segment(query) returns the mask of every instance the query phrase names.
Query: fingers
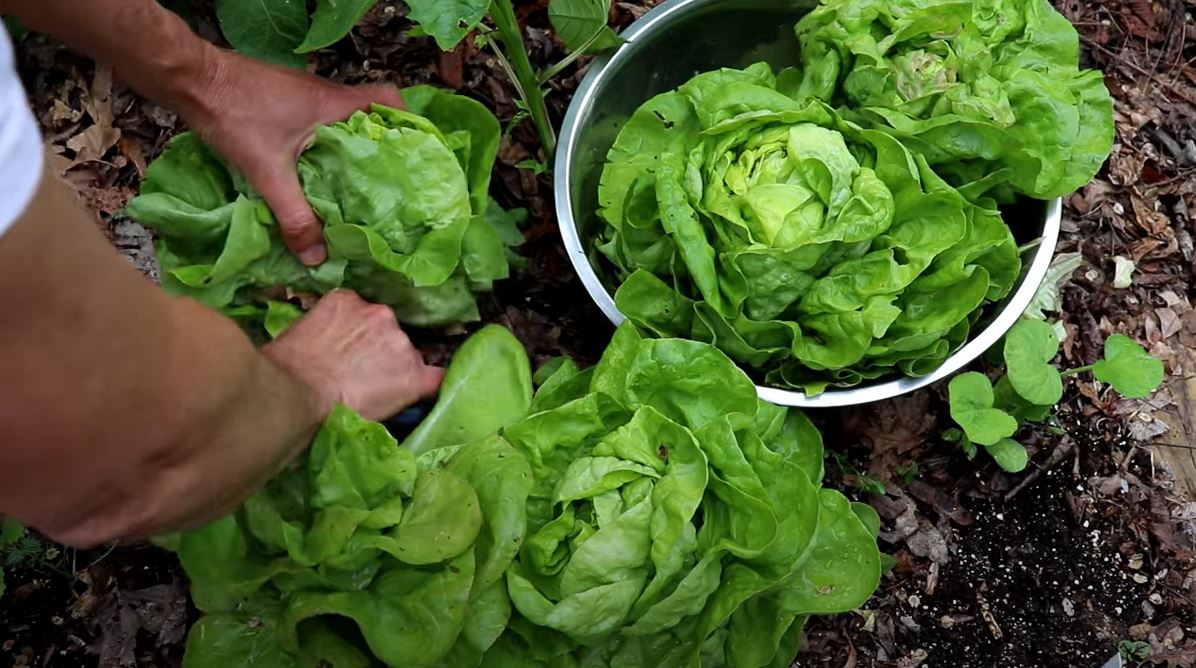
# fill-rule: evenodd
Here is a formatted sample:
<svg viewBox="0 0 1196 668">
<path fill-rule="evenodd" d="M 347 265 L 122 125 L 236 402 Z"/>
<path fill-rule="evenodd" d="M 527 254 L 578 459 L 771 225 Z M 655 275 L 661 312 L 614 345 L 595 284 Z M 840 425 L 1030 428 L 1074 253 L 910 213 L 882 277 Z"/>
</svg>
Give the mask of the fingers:
<svg viewBox="0 0 1196 668">
<path fill-rule="evenodd" d="M 324 241 L 321 223 L 305 197 L 291 155 L 285 155 L 285 161 L 270 167 L 262 174 L 246 173 L 250 180 L 274 213 L 285 245 L 307 266 L 317 266 L 327 260 L 327 251 Z M 358 87 L 334 86 L 336 93 L 324 97 L 323 124 L 342 121 L 356 111 L 368 109 L 371 104 L 377 103 L 397 108 L 406 108 L 397 87 L 390 85 L 374 85 Z"/>
<path fill-rule="evenodd" d="M 394 108 L 405 109 L 406 105 L 397 87 L 387 84 L 377 85 L 359 86 L 353 87 L 336 85 L 334 93 L 325 98 L 323 118 L 325 123 L 332 123 L 341 121 L 350 116 L 357 111 L 368 111 L 371 105 L 376 103 Z"/>
<path fill-rule="evenodd" d="M 413 383 L 421 399 L 428 399 L 435 398 L 444 379 L 445 372 L 444 368 L 425 365 L 418 369 Z"/>
<path fill-rule="evenodd" d="M 316 266 L 328 259 L 322 231 L 322 225 L 306 199 L 293 166 L 277 167 L 262 175 L 250 175 L 251 180 L 274 214 L 285 244 L 306 266 Z"/>
<path fill-rule="evenodd" d="M 367 108 L 369 104 L 376 103 L 400 109 L 405 109 L 406 105 L 397 87 L 390 85 L 382 84 L 384 85 L 376 85 L 366 86 L 359 88 L 361 94 L 365 99 L 365 104 L 362 106 Z"/>
</svg>

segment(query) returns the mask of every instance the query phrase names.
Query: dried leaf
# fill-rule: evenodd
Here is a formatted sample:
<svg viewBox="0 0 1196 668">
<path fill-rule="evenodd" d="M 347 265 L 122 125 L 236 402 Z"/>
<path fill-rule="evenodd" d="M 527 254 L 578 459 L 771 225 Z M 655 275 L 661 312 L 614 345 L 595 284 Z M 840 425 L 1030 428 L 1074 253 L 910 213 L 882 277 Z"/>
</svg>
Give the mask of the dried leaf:
<svg viewBox="0 0 1196 668">
<path fill-rule="evenodd" d="M 1155 310 L 1155 313 L 1159 320 L 1160 332 L 1161 337 L 1165 340 L 1170 338 L 1181 331 L 1184 326 L 1178 314 L 1171 307 L 1162 307 Z"/>
<path fill-rule="evenodd" d="M 1040 287 L 1035 294 L 1025 312 L 1026 316 L 1042 320 L 1046 319 L 1045 312 L 1057 312 L 1061 310 L 1061 304 L 1060 295 L 1063 285 L 1069 281 L 1072 275 L 1083 263 L 1082 254 L 1077 252 L 1059 254 L 1052 261 Z"/>
<path fill-rule="evenodd" d="M 181 644 L 186 633 L 187 623 L 187 595 L 179 581 L 166 585 L 156 585 L 145 589 L 132 591 L 113 591 L 94 619 L 94 625 L 98 627 L 99 638 L 89 647 L 89 651 L 99 655 L 99 668 L 132 668 L 137 665 L 135 651 L 139 634 L 144 632 L 156 637 L 158 647 Z"/>
<path fill-rule="evenodd" d="M 1115 266 L 1112 287 L 1115 289 L 1124 289 L 1132 286 L 1132 276 L 1137 267 L 1134 261 L 1123 256 L 1115 256 L 1114 259 Z"/>
</svg>

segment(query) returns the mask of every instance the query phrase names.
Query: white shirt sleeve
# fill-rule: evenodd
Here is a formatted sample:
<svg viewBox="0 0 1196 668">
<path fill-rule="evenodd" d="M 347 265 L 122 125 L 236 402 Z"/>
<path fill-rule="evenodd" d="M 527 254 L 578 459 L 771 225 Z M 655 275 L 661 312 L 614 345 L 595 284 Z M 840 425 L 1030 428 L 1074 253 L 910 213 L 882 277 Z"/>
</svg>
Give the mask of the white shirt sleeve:
<svg viewBox="0 0 1196 668">
<path fill-rule="evenodd" d="M 22 215 L 34 196 L 41 178 L 44 157 L 40 134 L 15 67 L 13 49 L 6 29 L 0 24 L 0 236 Z"/>
</svg>

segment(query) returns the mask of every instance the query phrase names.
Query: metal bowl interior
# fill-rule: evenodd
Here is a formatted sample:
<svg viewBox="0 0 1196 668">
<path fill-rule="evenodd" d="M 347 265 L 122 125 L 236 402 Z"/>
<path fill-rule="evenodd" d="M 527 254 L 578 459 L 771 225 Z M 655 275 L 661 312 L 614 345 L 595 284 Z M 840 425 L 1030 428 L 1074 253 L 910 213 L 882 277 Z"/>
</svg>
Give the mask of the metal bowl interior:
<svg viewBox="0 0 1196 668">
<path fill-rule="evenodd" d="M 722 67 L 741 68 L 762 60 L 779 69 L 798 62 L 798 48 L 792 26 L 816 3 L 808 0 L 670 0 L 647 13 L 624 32 L 625 45 L 594 62 L 574 97 L 563 124 L 555 167 L 557 177 L 554 189 L 558 219 L 567 254 L 590 296 L 615 325 L 623 321 L 612 296 L 617 283 L 589 249 L 589 242 L 603 224 L 598 217 L 597 187 L 607 152 L 626 121 L 643 102 L 656 95 L 675 88 L 699 73 Z M 786 406 L 827 407 L 851 405 L 886 399 L 929 385 L 960 370 L 998 341 L 1027 307 L 1044 278 L 1056 247 L 1061 219 L 1061 201 L 1027 202 L 1002 211 L 1018 242 L 1026 245 L 1022 275 L 1009 298 L 989 306 L 967 342 L 930 375 L 875 381 L 850 388 L 835 388 L 813 397 L 797 391 L 758 386 L 760 398 Z"/>
</svg>

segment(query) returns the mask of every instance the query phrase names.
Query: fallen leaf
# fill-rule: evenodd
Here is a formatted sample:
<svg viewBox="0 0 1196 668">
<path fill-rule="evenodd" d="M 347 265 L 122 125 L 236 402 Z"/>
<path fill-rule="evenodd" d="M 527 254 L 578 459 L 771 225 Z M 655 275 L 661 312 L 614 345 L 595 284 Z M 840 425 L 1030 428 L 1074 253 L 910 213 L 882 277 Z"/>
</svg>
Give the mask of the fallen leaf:
<svg viewBox="0 0 1196 668">
<path fill-rule="evenodd" d="M 101 159 L 121 138 L 121 130 L 113 126 L 112 97 L 112 68 L 105 66 L 96 66 L 91 87 L 84 101 L 84 108 L 93 124 L 66 142 L 67 147 L 76 152 L 72 166 Z"/>
<path fill-rule="evenodd" d="M 1170 232 L 1171 223 L 1167 216 L 1157 209 L 1158 199 L 1153 200 L 1154 204 L 1148 204 L 1146 200 L 1134 194 L 1131 198 L 1131 204 L 1134 211 L 1137 224 L 1145 231 L 1156 236 L 1161 236 Z"/>
<path fill-rule="evenodd" d="M 134 165 L 138 173 L 138 178 L 144 179 L 147 171 L 147 163 L 139 142 L 128 136 L 121 136 L 118 142 L 119 151 Z"/>
<path fill-rule="evenodd" d="M 449 51 L 442 51 L 438 54 L 437 63 L 437 73 L 447 86 L 454 89 L 459 89 L 465 86 L 463 66 L 464 62 L 464 50 L 471 40 L 464 40 L 453 49 Z"/>
<path fill-rule="evenodd" d="M 1185 314 L 1192 309 L 1187 297 L 1178 295 L 1173 290 L 1165 290 L 1159 293 L 1159 296 L 1169 308 L 1174 309 L 1177 313 L 1181 315 Z"/>
<path fill-rule="evenodd" d="M 847 437 L 869 444 L 873 450 L 868 472 L 883 482 L 889 480 L 896 469 L 907 462 L 906 454 L 924 444 L 937 423 L 929 407 L 929 395 L 923 391 L 888 400 L 851 408 L 843 418 L 843 429 Z"/>
<path fill-rule="evenodd" d="M 154 636 L 158 647 L 180 644 L 187 633 L 187 595 L 180 582 L 175 582 L 132 591 L 112 591 L 92 622 L 98 630 L 99 638 L 87 649 L 98 656 L 100 668 L 134 668 L 137 664 L 135 651 L 139 634 L 143 632 Z"/>
<path fill-rule="evenodd" d="M 74 164 L 78 164 L 100 160 L 111 147 L 117 143 L 121 136 L 120 130 L 110 126 L 106 127 L 96 124 L 90 126 L 67 141 L 66 146 L 76 153 Z"/>
<path fill-rule="evenodd" d="M 1069 282 L 1072 275 L 1083 263 L 1082 254 L 1077 252 L 1059 254 L 1053 259 L 1041 284 L 1025 311 L 1025 315 L 1038 319 L 1046 319 L 1045 312 L 1059 312 L 1062 306 L 1060 296 L 1062 286 Z"/>
<path fill-rule="evenodd" d="M 1160 334 L 1163 340 L 1168 339 L 1181 331 L 1184 326 L 1178 314 L 1171 307 L 1163 307 L 1156 309 L 1155 313 L 1159 320 Z"/>
<path fill-rule="evenodd" d="M 1114 150 L 1109 160 L 1109 179 L 1114 185 L 1123 186 L 1135 185 L 1139 180 L 1145 159 L 1136 154 L 1125 151 L 1119 144 Z"/>
<path fill-rule="evenodd" d="M 1121 7 L 1120 15 L 1125 29 L 1131 34 L 1139 38 L 1154 42 L 1162 40 L 1165 35 L 1158 29 L 1161 19 L 1161 15 L 1155 12 L 1154 6 L 1150 1 L 1132 0 Z"/>
<path fill-rule="evenodd" d="M 1106 181 L 1097 179 L 1069 198 L 1069 202 L 1081 215 L 1085 215 L 1098 208 L 1107 202 L 1112 200 L 1118 191 L 1116 187 Z M 1075 223 L 1070 220 L 1064 222 Z"/>
<path fill-rule="evenodd" d="M 1164 245 L 1163 241 L 1159 239 L 1151 237 L 1147 237 L 1135 240 L 1130 247 L 1131 258 L 1135 262 L 1141 262 L 1143 258 L 1155 251 L 1159 247 Z"/>
<path fill-rule="evenodd" d="M 1132 286 L 1132 277 L 1136 267 L 1135 262 L 1128 258 L 1121 256 L 1114 256 L 1114 262 L 1115 266 L 1112 287 L 1115 289 L 1124 289 Z"/>
<path fill-rule="evenodd" d="M 1172 512 L 1172 516 L 1175 520 L 1180 521 L 1196 520 L 1196 501 L 1190 501 L 1178 505 Z"/>
<path fill-rule="evenodd" d="M 53 102 L 48 117 L 44 120 L 48 125 L 54 128 L 59 128 L 67 124 L 78 122 L 83 116 L 83 111 L 68 106 L 61 98 L 56 98 Z"/>
<path fill-rule="evenodd" d="M 961 505 L 957 497 L 949 495 L 940 488 L 928 484 L 920 480 L 912 480 L 909 486 L 909 491 L 911 495 L 934 508 L 939 514 L 962 526 L 968 526 L 973 523 L 972 513 Z"/>
<path fill-rule="evenodd" d="M 1196 310 L 1191 310 L 1184 315 L 1181 319 L 1182 328 L 1179 334 L 1180 343 L 1187 348 L 1196 348 Z"/>
</svg>

